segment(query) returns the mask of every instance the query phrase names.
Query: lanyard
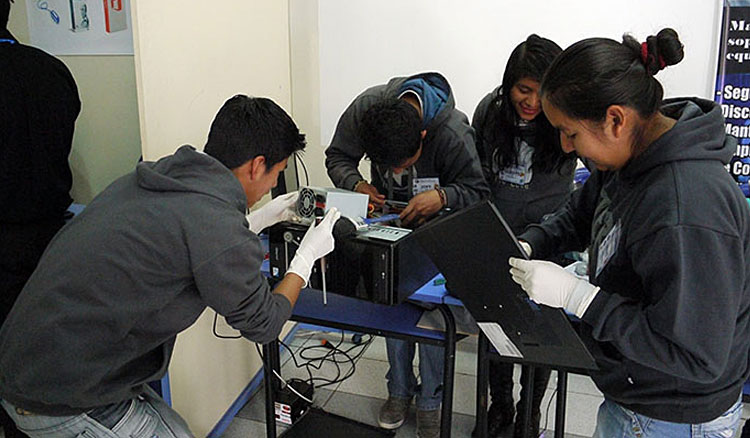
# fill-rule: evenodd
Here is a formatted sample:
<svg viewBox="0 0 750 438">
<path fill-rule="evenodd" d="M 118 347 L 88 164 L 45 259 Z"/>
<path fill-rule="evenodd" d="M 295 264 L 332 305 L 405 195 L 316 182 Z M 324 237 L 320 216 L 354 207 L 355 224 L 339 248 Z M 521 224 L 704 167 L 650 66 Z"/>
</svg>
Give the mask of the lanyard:
<svg viewBox="0 0 750 438">
<path fill-rule="evenodd" d="M 0 43 L 4 43 L 15 44 L 16 42 L 15 40 L 11 39 L 0 39 Z"/>
</svg>

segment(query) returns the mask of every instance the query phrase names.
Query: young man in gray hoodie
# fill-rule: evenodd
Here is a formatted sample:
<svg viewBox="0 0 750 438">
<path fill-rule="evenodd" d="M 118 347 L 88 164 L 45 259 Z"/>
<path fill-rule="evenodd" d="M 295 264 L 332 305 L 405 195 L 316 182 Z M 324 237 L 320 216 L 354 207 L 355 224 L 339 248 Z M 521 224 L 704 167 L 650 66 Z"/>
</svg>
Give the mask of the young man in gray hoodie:
<svg viewBox="0 0 750 438">
<path fill-rule="evenodd" d="M 332 141 L 326 152 L 326 165 L 330 178 L 337 187 L 368 194 L 372 203 L 380 207 L 388 200 L 408 203 L 400 214 L 402 223 L 420 224 L 444 208 L 460 209 L 490 195 L 484 178 L 474 142 L 475 137 L 466 115 L 456 109 L 452 91 L 446 79 L 440 73 L 423 73 L 407 77 L 392 78 L 387 84 L 371 87 L 356 97 L 341 116 Z M 378 422 L 381 427 L 391 429 L 399 428 L 405 420 L 411 400 L 416 395 L 418 437 L 422 438 L 437 437 L 439 433 L 439 409 L 442 397 L 443 347 L 419 344 L 421 381 L 418 385 L 412 366 L 416 343 L 393 339 L 386 339 L 390 369 L 387 375 L 389 396 L 379 415 Z M 371 182 L 366 181 L 356 168 L 366 154 L 371 161 Z"/>
<path fill-rule="evenodd" d="M 304 137 L 289 116 L 271 100 L 237 95 L 226 102 L 213 121 L 203 153 L 187 145 L 159 161 L 140 163 L 135 171 L 115 181 L 53 239 L 0 331 L 0 396 L 4 408 L 22 431 L 33 437 L 193 436 L 184 421 L 145 385 L 164 376 L 177 334 L 191 325 L 208 306 L 225 317 L 228 323 L 250 340 L 264 344 L 277 337 L 311 271 L 313 262 L 333 249 L 332 229 L 339 212 L 331 210 L 320 224 L 309 228 L 283 280 L 272 290 L 259 270 L 265 254 L 256 232 L 288 217 L 295 195 L 279 197 L 245 217 L 248 209 L 273 188 L 290 155 L 305 147 Z"/>
</svg>

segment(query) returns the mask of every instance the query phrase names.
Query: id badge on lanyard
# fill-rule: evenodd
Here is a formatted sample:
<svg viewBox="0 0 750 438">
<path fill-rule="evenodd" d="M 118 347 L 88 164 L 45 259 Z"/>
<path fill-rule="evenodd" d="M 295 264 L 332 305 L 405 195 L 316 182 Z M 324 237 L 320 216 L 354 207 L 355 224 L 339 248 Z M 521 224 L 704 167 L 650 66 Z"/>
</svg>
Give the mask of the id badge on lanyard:
<svg viewBox="0 0 750 438">
<path fill-rule="evenodd" d="M 440 187 L 439 178 L 435 177 L 430 178 L 414 178 L 412 182 L 412 197 L 420 193 Z"/>
<path fill-rule="evenodd" d="M 601 243 L 598 249 L 596 273 L 595 276 L 598 277 L 601 272 L 610 260 L 617 250 L 621 236 L 621 222 L 619 220 Z"/>
<path fill-rule="evenodd" d="M 534 150 L 524 140 L 518 140 L 518 153 L 517 164 L 504 167 L 497 172 L 497 176 L 500 181 L 510 184 L 520 186 L 526 186 L 531 183 L 533 174 L 532 167 Z"/>
<path fill-rule="evenodd" d="M 532 172 L 530 166 L 516 165 L 506 167 L 498 173 L 498 179 L 504 182 L 520 186 L 525 186 L 531 182 Z"/>
</svg>

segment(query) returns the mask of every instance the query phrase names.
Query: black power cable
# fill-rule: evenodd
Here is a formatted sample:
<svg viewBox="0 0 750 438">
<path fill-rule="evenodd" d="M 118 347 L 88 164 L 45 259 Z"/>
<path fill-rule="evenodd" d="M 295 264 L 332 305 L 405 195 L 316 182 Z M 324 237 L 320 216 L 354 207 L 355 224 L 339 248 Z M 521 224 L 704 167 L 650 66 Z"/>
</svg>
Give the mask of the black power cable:
<svg viewBox="0 0 750 438">
<path fill-rule="evenodd" d="M 557 394 L 557 387 L 556 387 L 553 392 L 549 399 L 545 414 L 545 421 L 543 429 L 540 432 L 539 437 L 541 437 L 547 429 L 548 426 L 549 412 L 551 405 L 552 402 L 555 398 Z M 558 425 L 555 426 L 558 427 Z"/>
<path fill-rule="evenodd" d="M 294 154 L 295 160 L 296 160 L 300 161 L 299 162 L 302 166 L 305 176 L 306 186 L 309 186 L 309 177 L 307 169 L 305 164 L 300 154 L 296 153 Z"/>
<path fill-rule="evenodd" d="M 327 343 L 305 347 L 299 351 L 299 358 L 305 360 L 304 362 L 298 361 L 297 355 L 287 344 L 280 340 L 278 341 L 290 354 L 296 368 L 305 368 L 309 377 L 307 382 L 314 388 L 321 388 L 341 383 L 352 376 L 356 369 L 356 362 L 368 348 L 374 338 L 371 334 L 367 339 L 345 349 L 340 348 L 345 340 L 345 333 L 342 329 L 341 338 L 335 346 Z M 330 379 L 313 375 L 313 370 L 319 371 L 326 362 L 334 364 L 336 368 L 336 375 L 335 379 Z M 287 381 L 273 370 L 268 370 L 259 346 L 256 342 L 255 346 L 259 356 L 263 362 L 264 372 L 270 372 L 282 381 L 284 385 L 288 385 Z M 322 348 L 326 350 L 324 354 L 311 356 L 306 352 Z M 341 364 L 348 363 L 352 366 L 343 374 Z M 214 334 L 218 337 L 224 339 L 235 339 L 235 337 L 222 336 L 216 333 L 214 324 Z M 359 348 L 353 355 L 349 353 Z"/>
<path fill-rule="evenodd" d="M 221 335 L 217 332 L 217 330 L 218 313 L 214 312 L 213 326 L 212 328 L 214 336 L 221 339 L 239 339 L 243 337 L 240 335 L 235 336 Z"/>
<path fill-rule="evenodd" d="M 281 344 L 289 351 L 292 356 L 295 366 L 299 368 L 304 367 L 311 373 L 308 369 L 313 368 L 319 371 L 325 362 L 330 362 L 336 366 L 336 376 L 333 380 L 321 377 L 311 377 L 310 384 L 314 386 L 315 381 L 324 383 L 316 386 L 318 388 L 334 385 L 344 381 L 353 375 L 356 369 L 356 362 L 368 348 L 374 338 L 371 336 L 365 341 L 351 346 L 345 349 L 340 349 L 345 337 L 345 333 L 342 329 L 341 338 L 335 346 L 327 342 L 323 344 L 304 347 L 298 352 L 301 359 L 306 360 L 302 364 L 298 363 L 295 353 L 286 345 L 282 342 Z M 311 356 L 308 352 L 317 350 L 317 349 L 326 348 L 325 354 Z M 342 375 L 341 364 L 351 363 L 351 367 Z M 349 353 L 359 348 L 353 355 Z"/>
</svg>

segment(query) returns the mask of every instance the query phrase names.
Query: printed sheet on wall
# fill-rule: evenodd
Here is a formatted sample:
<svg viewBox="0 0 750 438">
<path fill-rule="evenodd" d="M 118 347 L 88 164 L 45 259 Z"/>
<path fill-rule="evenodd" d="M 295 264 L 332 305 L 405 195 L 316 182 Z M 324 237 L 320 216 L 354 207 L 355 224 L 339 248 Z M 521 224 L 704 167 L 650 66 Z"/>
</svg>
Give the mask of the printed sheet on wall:
<svg viewBox="0 0 750 438">
<path fill-rule="evenodd" d="M 133 55 L 132 27 L 130 15 L 130 0 L 26 0 L 30 40 L 30 44 L 43 49 L 55 55 Z"/>
</svg>

